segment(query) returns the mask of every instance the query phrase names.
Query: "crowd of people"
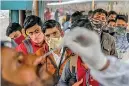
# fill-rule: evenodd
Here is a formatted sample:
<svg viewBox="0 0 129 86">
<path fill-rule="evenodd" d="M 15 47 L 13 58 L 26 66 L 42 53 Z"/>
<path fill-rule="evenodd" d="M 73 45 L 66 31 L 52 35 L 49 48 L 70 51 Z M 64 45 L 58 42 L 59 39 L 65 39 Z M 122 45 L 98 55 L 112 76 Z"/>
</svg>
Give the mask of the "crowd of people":
<svg viewBox="0 0 129 86">
<path fill-rule="evenodd" d="M 124 69 L 129 68 L 129 66 L 125 66 L 129 61 L 129 34 L 127 26 L 128 20 L 127 16 L 118 14 L 114 11 L 108 12 L 102 9 L 97 9 L 93 11 L 89 11 L 88 16 L 84 15 L 83 12 L 76 11 L 71 15 L 66 15 L 66 21 L 62 24 L 63 28 L 61 28 L 61 24 L 58 21 L 47 18 L 42 22 L 40 17 L 32 15 L 26 17 L 24 22 L 23 27 L 18 23 L 13 22 L 8 25 L 6 32 L 6 36 L 10 37 L 12 46 L 11 49 L 14 49 L 11 51 L 6 49 L 2 49 L 2 58 L 9 57 L 13 58 L 17 52 L 21 52 L 23 57 L 30 55 L 29 62 L 25 61 L 25 64 L 31 64 L 38 69 L 38 75 L 34 75 L 38 77 L 40 84 L 32 85 L 35 82 L 32 79 L 30 80 L 31 76 L 27 75 L 30 77 L 22 83 L 11 80 L 11 78 L 15 76 L 15 74 L 11 76 L 5 68 L 7 64 L 12 65 L 7 62 L 6 63 L 6 59 L 2 62 L 2 77 L 4 80 L 14 84 L 31 86 L 129 86 L 129 76 L 125 78 L 125 74 L 121 75 L 122 78 L 119 77 L 119 73 Z M 44 58 L 40 58 L 41 56 L 51 51 L 51 54 L 50 54 Z M 18 54 L 17 58 L 19 58 L 18 62 L 21 62 L 22 57 Z M 17 68 L 10 66 L 9 70 L 13 70 L 11 72 Z M 3 54 L 5 52 L 10 52 L 10 55 Z M 31 58 L 31 57 L 35 56 L 35 59 Z M 124 72 L 127 74 L 129 70 Z M 46 12 L 46 16 L 50 17 L 49 16 Z M 32 59 L 35 60 L 31 63 Z M 18 80 L 17 77 L 13 78 Z M 8 62 L 13 60 L 7 60 Z M 13 73 L 19 73 L 18 71 Z M 124 82 L 120 81 L 124 79 Z M 117 63 L 114 61 L 118 61 Z M 33 76 L 32 74 L 32 78 L 34 78 Z M 110 57 L 112 58 L 105 58 Z M 26 58 L 23 59 L 26 60 Z M 113 76 L 114 73 L 114 78 Z"/>
</svg>

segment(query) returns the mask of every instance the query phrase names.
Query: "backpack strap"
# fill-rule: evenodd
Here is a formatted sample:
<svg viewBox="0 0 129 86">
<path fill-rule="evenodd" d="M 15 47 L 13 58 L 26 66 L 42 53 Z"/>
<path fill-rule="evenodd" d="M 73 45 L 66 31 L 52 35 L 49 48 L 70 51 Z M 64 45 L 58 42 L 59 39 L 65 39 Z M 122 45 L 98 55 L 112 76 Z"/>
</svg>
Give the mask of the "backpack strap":
<svg viewBox="0 0 129 86">
<path fill-rule="evenodd" d="M 24 44 L 26 48 L 28 53 L 34 53 L 33 50 L 33 48 L 30 42 L 30 39 L 27 39 L 23 41 Z"/>
<path fill-rule="evenodd" d="M 70 69 L 71 73 L 76 73 L 77 71 L 77 65 L 78 55 L 73 55 L 75 56 L 70 57 Z"/>
<path fill-rule="evenodd" d="M 89 86 L 90 86 L 89 83 L 90 76 L 90 72 L 89 68 L 86 72 L 86 85 Z"/>
</svg>

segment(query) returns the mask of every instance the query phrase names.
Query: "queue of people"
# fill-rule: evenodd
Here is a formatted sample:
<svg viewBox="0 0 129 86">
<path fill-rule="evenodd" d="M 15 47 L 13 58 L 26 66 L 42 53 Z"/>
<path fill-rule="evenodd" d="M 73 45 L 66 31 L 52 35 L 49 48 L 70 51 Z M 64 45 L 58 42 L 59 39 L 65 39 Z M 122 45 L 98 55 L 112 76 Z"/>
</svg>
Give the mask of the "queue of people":
<svg viewBox="0 0 129 86">
<path fill-rule="evenodd" d="M 126 16 L 124 15 L 120 15 L 113 11 L 108 12 L 102 9 L 97 9 L 93 11 L 89 11 L 88 16 L 83 15 L 83 13 L 78 11 L 74 13 L 71 15 L 67 15 L 66 17 L 66 21 L 63 26 L 65 27 L 61 28 L 61 24 L 58 21 L 49 19 L 44 22 L 42 22 L 40 17 L 33 15 L 26 17 L 23 26 L 23 28 L 18 23 L 10 23 L 8 27 L 7 28 L 6 35 L 11 38 L 12 42 L 12 48 L 14 48 L 16 52 L 20 52 L 24 55 L 34 54 L 38 57 L 40 57 L 47 53 L 51 51 L 51 54 L 50 54 L 44 58 L 36 58 L 33 65 L 37 67 L 40 65 L 40 70 L 38 76 L 41 77 L 41 82 L 46 83 L 43 86 L 127 86 L 129 85 L 128 81 L 124 82 L 118 82 L 123 79 L 115 75 L 112 79 L 109 72 L 113 74 L 117 73 L 121 73 L 121 69 L 128 68 L 129 66 L 124 66 L 127 63 L 123 63 L 122 67 L 121 61 L 124 62 L 128 61 L 129 57 L 129 32 L 127 32 L 128 21 Z M 50 79 L 51 77 L 53 80 L 52 85 L 51 83 L 47 83 L 45 81 L 49 81 Z M 24 29 L 26 36 L 22 35 L 22 28 L 23 30 Z M 5 78 L 4 77 L 5 80 L 9 81 L 9 79 Z M 113 63 L 118 60 L 118 63 Z M 125 77 L 125 74 L 120 76 Z M 106 75 L 108 76 L 109 73 L 109 78 L 107 78 Z M 113 58 L 105 58 L 108 57 L 108 56 Z M 129 75 L 127 78 L 129 81 Z M 110 80 L 114 80 L 114 84 L 112 81 Z M 15 81 L 14 82 L 10 82 L 16 84 Z M 113 67 L 117 67 L 115 68 L 113 70 Z M 63 44 L 63 46 L 59 46 Z"/>
</svg>

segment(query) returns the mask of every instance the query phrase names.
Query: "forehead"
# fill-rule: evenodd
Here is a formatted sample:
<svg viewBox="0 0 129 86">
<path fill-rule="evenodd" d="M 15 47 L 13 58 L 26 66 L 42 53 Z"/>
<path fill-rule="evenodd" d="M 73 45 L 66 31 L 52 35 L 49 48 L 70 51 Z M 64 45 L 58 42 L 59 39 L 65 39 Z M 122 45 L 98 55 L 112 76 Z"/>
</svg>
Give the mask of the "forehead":
<svg viewBox="0 0 129 86">
<path fill-rule="evenodd" d="M 110 16 L 116 17 L 116 14 L 111 14 Z"/>
<path fill-rule="evenodd" d="M 106 17 L 105 13 L 98 12 L 93 15 L 95 16 L 99 16 L 97 15 L 105 16 Z"/>
<path fill-rule="evenodd" d="M 10 37 L 12 37 L 16 34 L 22 33 L 19 31 L 14 31 L 16 32 L 12 32 L 9 36 Z"/>
<path fill-rule="evenodd" d="M 47 28 L 45 32 L 45 34 L 50 34 L 54 32 L 58 32 L 59 31 L 58 27 L 54 27 L 52 28 Z"/>
<path fill-rule="evenodd" d="M 117 22 L 110 21 L 109 24 L 115 24 Z"/>
<path fill-rule="evenodd" d="M 125 21 L 121 19 L 117 19 L 116 23 L 119 24 L 126 24 L 126 22 Z"/>
<path fill-rule="evenodd" d="M 39 30 L 41 30 L 41 26 L 40 26 L 36 24 L 35 25 L 31 27 L 26 30 L 28 32 L 33 32 L 38 29 Z"/>
</svg>

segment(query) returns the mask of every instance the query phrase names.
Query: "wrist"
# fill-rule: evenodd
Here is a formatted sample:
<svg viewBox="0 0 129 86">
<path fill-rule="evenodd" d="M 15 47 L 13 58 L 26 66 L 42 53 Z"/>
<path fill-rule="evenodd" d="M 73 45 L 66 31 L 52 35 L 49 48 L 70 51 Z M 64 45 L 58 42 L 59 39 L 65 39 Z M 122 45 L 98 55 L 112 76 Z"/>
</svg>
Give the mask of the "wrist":
<svg viewBox="0 0 129 86">
<path fill-rule="evenodd" d="M 95 66 L 94 67 L 95 69 L 100 70 L 105 69 L 105 65 L 108 63 L 108 59 L 106 58 L 104 54 L 101 54 L 95 62 L 96 62 Z M 97 58 L 97 57 L 96 56 L 96 58 Z"/>
<path fill-rule="evenodd" d="M 100 71 L 104 71 L 105 70 L 109 67 L 110 63 L 110 61 L 108 59 L 105 65 L 104 65 L 102 69 L 100 69 Z"/>
</svg>

